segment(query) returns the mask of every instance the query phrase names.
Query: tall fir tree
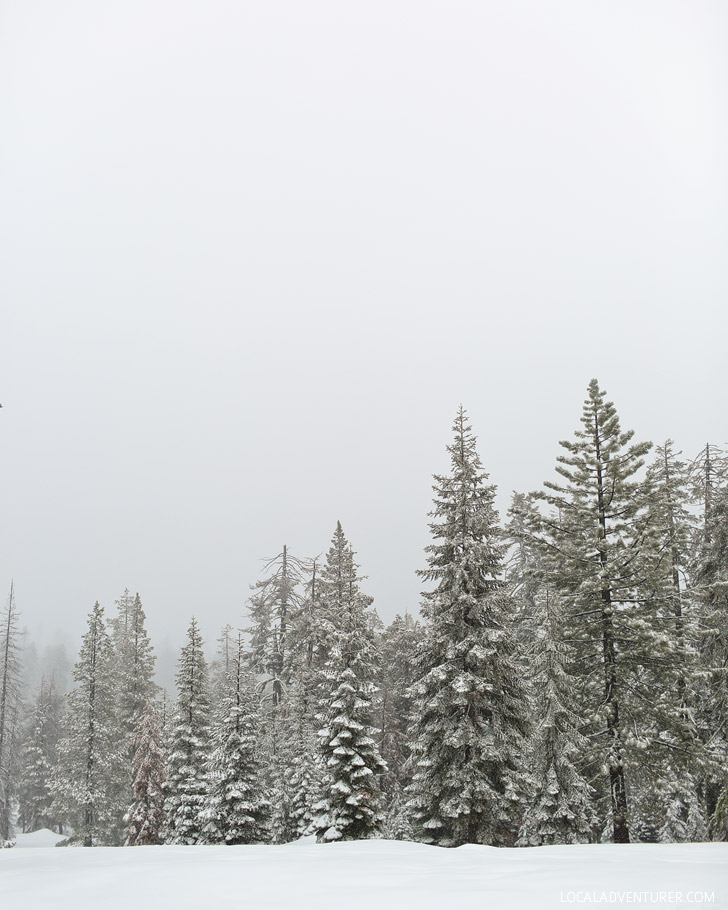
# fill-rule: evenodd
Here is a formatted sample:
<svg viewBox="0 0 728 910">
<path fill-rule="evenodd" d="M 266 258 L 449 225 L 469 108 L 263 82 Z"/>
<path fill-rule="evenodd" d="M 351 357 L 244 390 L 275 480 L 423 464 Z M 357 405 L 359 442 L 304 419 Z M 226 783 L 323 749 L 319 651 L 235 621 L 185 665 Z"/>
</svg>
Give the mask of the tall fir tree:
<svg viewBox="0 0 728 910">
<path fill-rule="evenodd" d="M 460 406 L 453 427 L 454 440 L 447 448 L 451 461 L 451 474 L 435 476 L 431 531 L 434 542 L 426 548 L 429 567 L 418 574 L 435 587 L 423 594 L 422 614 L 425 620 L 426 639 L 420 678 L 413 686 L 414 721 L 411 733 L 412 767 L 409 801 L 417 837 L 427 843 L 456 847 L 464 843 L 505 844 L 513 841 L 524 794 L 521 761 L 529 728 L 527 692 L 518 658 L 512 619 L 513 605 L 503 583 L 504 544 L 494 504 L 496 488 L 487 481 L 465 410 Z"/>
<path fill-rule="evenodd" d="M 166 766 L 160 716 L 153 703 L 149 700 L 137 720 L 132 741 L 132 789 L 133 801 L 126 813 L 125 846 L 140 846 L 157 845 L 163 843 L 165 817 L 164 806 L 164 783 L 166 779 Z"/>
<path fill-rule="evenodd" d="M 325 766 L 321 801 L 317 805 L 313 828 L 321 842 L 370 838 L 380 833 L 383 820 L 381 800 L 380 778 L 386 771 L 375 737 L 372 702 L 375 692 L 374 680 L 379 669 L 369 610 L 372 599 L 360 592 L 360 578 L 352 550 L 338 521 L 322 574 L 322 594 L 327 612 L 334 626 L 329 639 L 328 657 L 322 673 L 319 741 Z"/>
<path fill-rule="evenodd" d="M 72 827 L 71 842 L 86 846 L 118 844 L 121 838 L 121 822 L 125 808 L 122 783 L 126 776 L 118 712 L 118 689 L 114 673 L 116 665 L 112 643 L 106 624 L 103 608 L 96 602 L 88 618 L 88 625 L 73 672 L 75 686 L 69 695 L 63 736 L 58 746 L 58 761 L 52 785 L 55 797 L 52 810 L 61 820 Z"/>
<path fill-rule="evenodd" d="M 663 699 L 656 699 L 653 691 L 668 660 L 674 636 L 660 621 L 665 599 L 655 595 L 657 557 L 660 549 L 648 503 L 647 487 L 639 476 L 651 443 L 633 443 L 633 431 L 622 432 L 617 411 L 595 379 L 590 382 L 575 440 L 559 442 L 566 453 L 558 457 L 556 469 L 563 481 L 545 483 L 546 490 L 537 496 L 549 509 L 542 517 L 537 541 L 549 580 L 563 600 L 566 635 L 574 646 L 579 675 L 580 712 L 592 748 L 589 757 L 591 770 L 605 772 L 591 778 L 600 799 L 605 835 L 619 843 L 630 842 L 630 814 L 639 828 L 639 805 L 648 801 L 656 776 L 647 770 L 645 751 L 650 745 L 659 750 L 670 748 L 660 734 L 672 724 Z M 633 794 L 633 813 L 629 805 L 629 791 Z"/>
<path fill-rule="evenodd" d="M 291 797 L 288 770 L 292 760 L 290 749 L 288 693 L 293 669 L 289 646 L 292 624 L 302 605 L 301 588 L 303 584 L 306 562 L 291 555 L 284 544 L 281 553 L 266 562 L 264 569 L 265 576 L 255 584 L 249 603 L 249 612 L 252 622 L 248 630 L 250 637 L 249 667 L 256 676 L 261 696 L 263 753 L 266 757 L 264 778 L 271 803 L 270 833 L 274 843 L 286 843 L 294 837 L 291 813 Z"/>
<path fill-rule="evenodd" d="M 207 791 L 206 765 L 209 752 L 209 705 L 207 665 L 203 649 L 203 642 L 196 619 L 193 616 L 187 634 L 187 641 L 181 652 L 176 679 L 178 694 L 175 714 L 172 724 L 168 762 L 168 776 L 165 784 L 166 842 L 174 844 L 196 844 L 202 839 L 200 815 Z"/>
<path fill-rule="evenodd" d="M 218 843 L 231 845 L 260 843 L 266 839 L 270 807 L 263 785 L 263 774 L 259 754 L 259 706 L 254 683 L 247 670 L 242 638 L 239 633 L 228 676 L 230 686 L 217 711 L 211 737 L 211 751 L 207 766 L 208 791 L 200 813 L 200 819 L 204 840 L 208 843 Z"/>
<path fill-rule="evenodd" d="M 20 658 L 20 634 L 18 628 L 19 615 L 16 603 L 13 583 L 12 582 L 6 608 L 0 613 L 0 846 L 10 841 L 14 834 L 13 809 L 18 787 L 22 665 Z"/>
</svg>

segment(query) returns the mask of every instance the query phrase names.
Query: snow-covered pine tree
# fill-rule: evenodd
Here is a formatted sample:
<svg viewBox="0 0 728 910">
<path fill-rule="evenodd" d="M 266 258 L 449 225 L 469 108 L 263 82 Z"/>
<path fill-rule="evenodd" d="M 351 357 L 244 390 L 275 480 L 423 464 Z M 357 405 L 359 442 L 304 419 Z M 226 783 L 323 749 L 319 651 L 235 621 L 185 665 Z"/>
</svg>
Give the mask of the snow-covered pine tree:
<svg viewBox="0 0 728 910">
<path fill-rule="evenodd" d="M 197 622 L 193 616 L 187 632 L 187 642 L 182 649 L 176 676 L 178 695 L 171 733 L 168 760 L 168 776 L 164 786 L 166 823 L 165 842 L 173 844 L 194 844 L 200 841 L 202 834 L 199 816 L 207 791 L 206 766 L 209 749 L 209 703 L 207 669 L 202 640 Z"/>
<path fill-rule="evenodd" d="M 61 735 L 61 723 L 63 700 L 56 688 L 54 678 L 47 681 L 43 677 L 31 710 L 22 746 L 22 770 L 19 794 L 19 818 L 24 831 L 34 831 L 43 827 L 60 832 L 60 827 L 52 809 L 53 795 L 51 786 L 54 768 L 57 762 L 58 743 Z"/>
<path fill-rule="evenodd" d="M 323 670 L 319 739 L 325 767 L 322 797 L 317 805 L 313 829 L 321 842 L 370 838 L 379 834 L 383 821 L 379 779 L 386 771 L 375 737 L 372 700 L 375 692 L 373 680 L 377 674 L 378 657 L 375 650 L 373 628 L 367 611 L 373 599 L 361 593 L 359 586 L 360 578 L 352 550 L 338 521 L 322 574 L 322 597 L 327 614 L 335 625 L 329 644 L 329 655 Z"/>
<path fill-rule="evenodd" d="M 712 443 L 708 443 L 690 463 L 689 476 L 693 502 L 699 505 L 701 513 L 701 528 L 696 540 L 698 551 L 703 544 L 710 544 L 713 534 L 713 504 L 728 484 L 728 455 L 724 449 Z M 699 556 L 695 561 L 698 566 L 701 561 Z"/>
<path fill-rule="evenodd" d="M 629 842 L 628 769 L 644 765 L 644 751 L 656 729 L 651 707 L 652 694 L 641 690 L 650 653 L 664 644 L 656 638 L 650 594 L 642 585 L 648 576 L 651 552 L 650 523 L 644 488 L 636 477 L 651 446 L 647 443 L 632 444 L 633 431 L 622 432 L 616 410 L 594 379 L 590 382 L 581 417 L 582 429 L 575 431 L 575 440 L 559 442 L 567 453 L 558 457 L 556 470 L 564 480 L 560 483 L 545 482 L 546 491 L 536 495 L 551 508 L 543 518 L 539 539 L 545 573 L 565 604 L 566 635 L 574 646 L 580 673 L 581 714 L 593 747 L 590 757 L 594 767 L 606 770 L 601 780 L 591 780 L 607 801 L 603 815 L 615 842 Z"/>
<path fill-rule="evenodd" d="M 294 828 L 291 817 L 291 793 L 289 789 L 289 769 L 292 759 L 290 746 L 288 691 L 293 670 L 289 646 L 292 619 L 300 612 L 302 603 L 301 588 L 307 563 L 290 554 L 285 544 L 281 553 L 269 560 L 264 567 L 265 577 L 252 586 L 253 591 L 249 603 L 250 627 L 246 630 L 250 635 L 249 665 L 257 680 L 261 698 L 262 752 L 265 756 L 265 785 L 271 801 L 270 835 L 274 843 L 289 842 L 294 836 Z"/>
<path fill-rule="evenodd" d="M 258 753 L 260 720 L 258 699 L 254 681 L 247 672 L 242 636 L 239 632 L 228 676 L 230 688 L 217 710 L 211 736 L 211 751 L 206 768 L 208 789 L 200 814 L 200 824 L 205 842 L 231 845 L 260 843 L 266 840 L 270 806 L 263 784 L 263 771 Z"/>
<path fill-rule="evenodd" d="M 564 640 L 559 603 L 545 586 L 535 597 L 534 605 L 539 633 L 535 645 L 535 658 L 532 665 L 532 680 L 538 721 L 529 751 L 535 787 L 532 799 L 524 815 L 519 834 L 518 845 L 529 846 L 592 842 L 597 830 L 597 821 L 592 802 L 593 791 L 582 774 L 581 765 L 587 750 L 587 739 L 579 732 L 580 718 L 572 708 L 576 681 L 569 671 L 574 659 L 570 647 Z"/>
<path fill-rule="evenodd" d="M 127 826 L 125 830 L 125 846 L 157 845 L 163 843 L 163 835 L 165 818 L 164 807 L 164 783 L 166 779 L 166 768 L 160 716 L 153 703 L 149 700 L 137 721 L 132 740 L 132 787 L 133 801 L 124 818 Z"/>
<path fill-rule="evenodd" d="M 265 577 L 252 586 L 249 611 L 252 621 L 250 628 L 246 630 L 250 635 L 251 646 L 250 661 L 251 669 L 260 680 L 263 687 L 264 700 L 276 706 L 284 700 L 290 672 L 290 663 L 287 653 L 289 631 L 292 615 L 299 611 L 301 603 L 300 587 L 303 581 L 306 563 L 290 554 L 285 544 L 281 553 L 269 560 L 264 567 Z"/>
<path fill-rule="evenodd" d="M 13 806 L 17 794 L 19 766 L 18 753 L 20 726 L 21 683 L 22 671 L 20 656 L 20 634 L 18 630 L 19 615 L 15 601 L 14 586 L 12 581 L 7 605 L 0 615 L 0 847 L 11 840 L 13 833 Z"/>
<path fill-rule="evenodd" d="M 652 553 L 647 561 L 648 577 L 643 587 L 649 590 L 653 646 L 648 654 L 643 674 L 653 701 L 654 728 L 649 759 L 650 773 L 638 775 L 633 785 L 634 818 L 644 817 L 647 829 L 655 826 L 660 842 L 702 841 L 706 835 L 706 823 L 700 792 L 700 782 L 709 768 L 709 758 L 698 735 L 695 712 L 704 674 L 699 664 L 696 646 L 698 639 L 696 604 L 687 577 L 691 539 L 694 535 L 695 521 L 689 509 L 688 467 L 674 450 L 672 441 L 668 440 L 656 449 L 654 459 L 648 468 L 646 482 Z M 639 786 L 640 776 L 646 783 Z"/>
<path fill-rule="evenodd" d="M 526 780 L 521 761 L 529 728 L 529 705 L 512 624 L 513 606 L 502 581 L 504 546 L 494 502 L 496 488 L 487 481 L 465 410 L 461 406 L 454 421 L 454 441 L 447 447 L 452 467 L 450 475 L 435 475 L 433 522 L 429 525 L 434 542 L 426 548 L 429 567 L 418 574 L 436 587 L 423 595 L 422 614 L 425 620 L 426 643 L 421 676 L 413 686 L 414 720 L 411 732 L 412 778 L 408 793 L 417 838 L 427 843 L 450 846 L 472 843 L 500 845 L 513 842 Z"/>
<path fill-rule="evenodd" d="M 130 743 L 138 722 L 148 702 L 156 697 L 159 688 L 154 681 L 154 669 L 155 659 L 150 639 L 145 627 L 146 616 L 138 592 L 133 598 L 127 589 L 117 602 L 118 614 L 112 624 L 118 668 L 119 702 L 119 714 L 124 738 Z"/>
<path fill-rule="evenodd" d="M 287 828 L 290 839 L 296 839 L 310 833 L 316 813 L 314 809 L 323 787 L 324 771 L 317 733 L 320 725 L 316 720 L 319 704 L 318 686 L 327 653 L 325 643 L 329 640 L 332 626 L 326 617 L 321 597 L 321 572 L 319 559 L 303 562 L 303 591 L 291 613 L 286 654 L 288 685 L 288 697 L 286 709 L 286 756 L 285 783 Z"/>
<path fill-rule="evenodd" d="M 88 617 L 88 625 L 73 672 L 75 686 L 69 695 L 63 735 L 58 747 L 58 761 L 53 778 L 52 787 L 55 797 L 51 810 L 62 822 L 70 825 L 74 831 L 71 842 L 86 846 L 120 843 L 120 825 L 125 807 L 121 801 L 126 773 L 117 707 L 118 691 L 115 676 L 115 661 L 112 643 L 106 625 L 103 609 L 97 601 Z"/>
</svg>

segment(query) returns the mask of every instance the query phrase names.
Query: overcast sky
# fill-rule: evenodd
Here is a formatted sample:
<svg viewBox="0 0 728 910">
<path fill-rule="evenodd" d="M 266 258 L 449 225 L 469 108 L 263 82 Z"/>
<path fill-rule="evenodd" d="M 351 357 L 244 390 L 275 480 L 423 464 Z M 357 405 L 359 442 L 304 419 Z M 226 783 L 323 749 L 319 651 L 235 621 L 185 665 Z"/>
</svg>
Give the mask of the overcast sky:
<svg viewBox="0 0 728 910">
<path fill-rule="evenodd" d="M 326 552 L 337 518 L 342 521 L 383 619 L 417 606 L 433 471 L 443 471 L 456 407 L 465 404 L 503 511 L 513 490 L 531 490 L 552 474 L 559 441 L 577 428 L 587 382 L 596 375 L 637 439 L 673 439 L 690 456 L 707 440 L 725 443 L 728 238 L 728 3 L 687 2 L 505 2 L 372 2 L 4 0 L 0 13 L 0 590 L 14 583 L 25 623 L 41 638 L 65 629 L 75 646 L 96 598 L 109 609 L 125 587 L 141 592 L 153 638 L 178 646 L 193 612 L 210 640 L 224 623 L 241 624 L 243 604 L 262 562 L 285 544 L 299 556 Z"/>
</svg>

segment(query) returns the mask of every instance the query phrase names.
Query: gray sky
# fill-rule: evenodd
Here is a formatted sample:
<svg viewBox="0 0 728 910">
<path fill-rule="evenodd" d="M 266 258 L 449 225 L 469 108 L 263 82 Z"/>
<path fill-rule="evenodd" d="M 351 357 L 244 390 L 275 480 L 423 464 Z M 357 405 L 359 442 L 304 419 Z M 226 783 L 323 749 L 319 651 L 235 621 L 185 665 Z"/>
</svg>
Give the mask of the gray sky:
<svg viewBox="0 0 728 910">
<path fill-rule="evenodd" d="M 0 8 L 0 402 L 0 590 L 14 581 L 24 620 L 40 636 L 65 628 L 75 644 L 95 599 L 110 608 L 125 586 L 141 592 L 154 641 L 179 643 L 193 611 L 211 640 L 224 622 L 241 623 L 242 606 L 264 558 L 285 544 L 302 556 L 326 551 L 337 518 L 352 542 L 382 617 L 417 607 L 432 472 L 447 469 L 445 451 L 456 406 L 465 403 L 503 509 L 513 489 L 530 490 L 552 475 L 558 440 L 576 429 L 588 380 L 596 375 L 616 404 L 624 425 L 659 443 L 670 435 L 690 456 L 707 440 L 726 441 L 725 371 L 728 222 L 728 6 L 723 2 L 395 2 L 125 2 L 7 0 Z"/>
</svg>

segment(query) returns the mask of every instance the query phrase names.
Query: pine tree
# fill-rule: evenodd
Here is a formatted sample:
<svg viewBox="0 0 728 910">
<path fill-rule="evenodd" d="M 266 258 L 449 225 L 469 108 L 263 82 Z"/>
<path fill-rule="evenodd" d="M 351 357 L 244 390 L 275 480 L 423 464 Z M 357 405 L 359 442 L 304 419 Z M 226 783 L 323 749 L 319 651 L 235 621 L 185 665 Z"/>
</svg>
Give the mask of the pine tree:
<svg viewBox="0 0 728 910">
<path fill-rule="evenodd" d="M 159 688 L 154 682 L 154 669 L 155 659 L 150 639 L 145 627 L 146 618 L 139 593 L 132 598 L 127 588 L 117 603 L 119 612 L 113 624 L 115 645 L 118 665 L 119 703 L 120 719 L 125 740 L 130 742 L 139 720 L 149 701 L 155 698 Z"/>
<path fill-rule="evenodd" d="M 290 555 L 285 544 L 281 553 L 267 562 L 264 568 L 267 575 L 253 586 L 253 594 L 250 599 L 250 615 L 253 622 L 248 631 L 251 637 L 251 668 L 256 675 L 263 678 L 262 683 L 265 697 L 276 707 L 283 701 L 290 676 L 290 661 L 287 654 L 289 631 L 292 615 L 300 609 L 301 601 L 300 588 L 306 563 Z"/>
<path fill-rule="evenodd" d="M 426 621 L 426 639 L 420 678 L 413 686 L 414 722 L 411 734 L 413 775 L 409 793 L 415 831 L 423 842 L 454 847 L 466 843 L 499 844 L 512 842 L 522 795 L 518 776 L 528 728 L 528 701 L 512 628 L 512 606 L 502 581 L 504 545 L 494 504 L 495 486 L 488 484 L 463 407 L 456 414 L 453 443 L 447 447 L 452 467 L 450 476 L 435 475 L 433 522 L 429 525 L 435 542 L 427 547 L 428 568 L 418 574 L 436 587 L 423 595 L 422 615 Z"/>
<path fill-rule="evenodd" d="M 120 825 L 125 806 L 121 801 L 123 790 L 121 784 L 125 777 L 117 704 L 118 691 L 114 675 L 115 661 L 112 643 L 106 627 L 103 609 L 97 601 L 88 617 L 88 630 L 83 637 L 78 659 L 73 671 L 75 686 L 69 696 L 64 735 L 58 746 L 58 762 L 52 786 L 55 797 L 51 811 L 73 828 L 72 842 L 88 846 L 119 843 Z"/>
<path fill-rule="evenodd" d="M 209 706 L 207 666 L 203 650 L 203 642 L 194 616 L 187 631 L 187 642 L 181 652 L 176 679 L 178 694 L 168 761 L 168 776 L 165 784 L 166 842 L 174 844 L 195 844 L 201 839 L 202 833 L 199 816 L 207 791 L 206 764 L 209 751 Z"/>
<path fill-rule="evenodd" d="M 580 719 L 572 707 L 576 680 L 568 671 L 573 662 L 571 650 L 564 640 L 559 606 L 547 588 L 535 599 L 534 606 L 538 614 L 539 636 L 536 643 L 536 655 L 533 665 L 533 684 L 537 692 L 536 703 L 538 722 L 530 752 L 536 787 L 520 828 L 518 845 L 530 846 L 591 842 L 596 829 L 596 818 L 592 803 L 592 789 L 582 775 L 580 765 L 587 750 L 587 740 L 579 731 Z"/>
<path fill-rule="evenodd" d="M 582 413 L 582 429 L 575 431 L 575 440 L 560 443 L 567 453 L 558 457 L 557 471 L 566 482 L 545 484 L 546 492 L 538 495 L 552 510 L 543 518 L 539 541 L 546 571 L 565 604 L 566 635 L 574 644 L 580 675 L 581 714 L 594 747 L 591 754 L 592 768 L 605 768 L 605 776 L 594 784 L 606 796 L 608 817 L 614 842 L 629 842 L 628 765 L 633 772 L 644 764 L 644 750 L 659 728 L 652 710 L 653 696 L 646 685 L 649 660 L 666 652 L 668 642 L 659 637 L 654 622 L 654 605 L 649 588 L 651 569 L 649 562 L 653 553 L 650 519 L 643 487 L 636 477 L 650 448 L 650 443 L 632 444 L 633 431 L 622 432 L 615 406 L 607 401 L 596 380 L 591 380 Z"/>
<path fill-rule="evenodd" d="M 164 803 L 164 783 L 166 779 L 166 770 L 160 716 L 150 700 L 137 720 L 132 742 L 133 757 L 132 764 L 132 783 L 133 802 L 126 813 L 125 846 L 157 845 L 163 843 L 163 833 L 165 820 Z"/>
<path fill-rule="evenodd" d="M 383 821 L 379 777 L 386 772 L 374 735 L 372 703 L 378 658 L 375 652 L 373 630 L 367 611 L 372 599 L 360 592 L 358 574 L 353 552 L 344 534 L 338 521 L 322 575 L 322 595 L 328 615 L 336 624 L 329 641 L 329 656 L 322 673 L 322 709 L 319 717 L 322 723 L 319 735 L 321 752 L 326 764 L 322 798 L 317 805 L 313 828 L 320 841 L 348 840 L 374 837 L 380 832 Z"/>
<path fill-rule="evenodd" d="M 258 754 L 259 742 L 259 708 L 253 681 L 246 673 L 242 637 L 239 633 L 230 674 L 231 688 L 218 709 L 212 733 L 212 749 L 207 766 L 208 791 L 200 815 L 203 837 L 207 843 L 221 843 L 230 845 L 259 843 L 265 840 L 270 807 L 263 788 L 263 774 Z"/>
<path fill-rule="evenodd" d="M 645 785 L 634 787 L 636 808 L 647 821 L 647 827 L 655 825 L 660 842 L 677 842 L 703 840 L 706 834 L 706 818 L 701 804 L 700 783 L 709 766 L 709 758 L 698 736 L 695 714 L 703 678 L 696 648 L 698 637 L 696 606 L 688 577 L 689 552 L 696 525 L 689 507 L 689 468 L 674 451 L 672 441 L 668 440 L 664 445 L 656 448 L 654 460 L 647 470 L 646 487 L 652 551 L 649 562 L 649 580 L 652 634 L 658 641 L 651 651 L 643 673 L 645 681 L 649 678 L 653 702 L 653 747 L 650 754 L 651 773 L 641 775 Z"/>
<path fill-rule="evenodd" d="M 14 587 L 12 582 L 7 606 L 0 615 L 0 846 L 10 841 L 14 833 L 12 816 L 14 801 L 16 797 L 19 766 L 18 755 L 22 671 L 20 659 L 20 637 L 17 624 L 19 616 L 15 600 Z"/>
<path fill-rule="evenodd" d="M 53 676 L 49 682 L 42 678 L 39 689 L 31 710 L 27 728 L 22 745 L 22 773 L 19 794 L 19 816 L 24 832 L 33 831 L 45 827 L 54 830 L 61 829 L 52 807 L 53 800 L 52 783 L 53 774 L 58 758 L 58 745 L 61 733 L 62 698 L 57 691 Z"/>
</svg>

